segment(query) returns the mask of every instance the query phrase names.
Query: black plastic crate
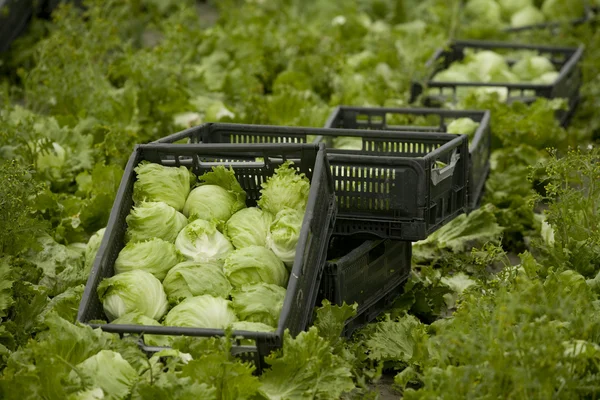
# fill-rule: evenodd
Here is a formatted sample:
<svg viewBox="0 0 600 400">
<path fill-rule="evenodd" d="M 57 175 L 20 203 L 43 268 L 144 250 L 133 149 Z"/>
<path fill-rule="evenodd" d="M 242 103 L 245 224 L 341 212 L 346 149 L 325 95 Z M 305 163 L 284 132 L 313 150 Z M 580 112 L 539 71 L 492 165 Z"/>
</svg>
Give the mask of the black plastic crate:
<svg viewBox="0 0 600 400">
<path fill-rule="evenodd" d="M 336 129 L 214 123 L 207 123 L 169 136 L 158 141 L 162 143 L 188 142 L 195 143 L 305 143 L 321 136 L 325 138 L 354 136 L 362 139 L 362 151 L 327 148 L 327 154 L 335 184 L 337 211 L 335 231 L 336 235 L 359 235 L 365 239 L 421 240 L 446 223 L 467 210 L 468 160 L 468 136 L 428 132 L 405 132 L 382 130 Z M 447 164 L 443 168 L 438 166 L 437 161 Z"/>
<path fill-rule="evenodd" d="M 343 334 L 348 337 L 357 329 L 372 321 L 388 307 L 401 293 L 411 270 L 412 243 L 405 241 L 379 240 L 360 242 L 346 237 L 334 237 L 328 255 L 329 259 L 321 282 L 320 299 L 327 299 L 333 304 L 341 305 L 344 301 L 348 304 L 358 303 L 357 315 L 346 322 Z"/>
<path fill-rule="evenodd" d="M 335 217 L 335 206 L 333 182 L 325 152 L 325 146 L 312 144 L 298 145 L 253 144 L 245 145 L 174 145 L 148 144 L 136 146 L 128 162 L 113 206 L 105 233 L 85 288 L 78 312 L 78 321 L 108 332 L 123 334 L 157 334 L 207 337 L 224 335 L 224 330 L 176 327 L 98 324 L 97 320 L 106 320 L 102 305 L 97 296 L 97 286 L 103 279 L 114 275 L 114 264 L 119 252 L 124 246 L 124 236 L 126 229 L 126 218 L 133 205 L 133 188 L 136 177 L 134 168 L 143 160 L 170 166 L 187 166 L 198 175 L 216 165 L 232 166 L 241 186 L 248 194 L 247 205 L 254 206 L 259 198 L 261 183 L 274 174 L 275 168 L 285 160 L 291 160 L 311 181 L 310 194 L 294 263 L 291 270 L 287 291 L 276 332 L 257 332 L 235 331 L 234 335 L 254 340 L 255 345 L 241 345 L 239 339 L 231 351 L 246 359 L 255 361 L 260 368 L 263 357 L 282 345 L 284 331 L 288 329 L 293 336 L 306 329 L 311 321 L 321 279 L 326 262 L 327 245 L 332 234 Z M 255 161 L 260 156 L 264 161 Z"/>
<path fill-rule="evenodd" d="M 333 111 L 326 123 L 325 128 L 409 131 L 434 132 L 440 133 L 447 132 L 447 125 L 458 118 L 469 118 L 480 124 L 469 144 L 470 167 L 469 171 L 468 206 L 470 211 L 477 208 L 481 200 L 486 181 L 490 168 L 489 159 L 491 151 L 490 111 L 452 110 L 429 108 L 380 108 L 340 106 Z"/>
<path fill-rule="evenodd" d="M 583 56 L 584 47 L 560 47 L 540 45 L 531 45 L 500 42 L 464 40 L 452 41 L 446 48 L 438 49 L 426 64 L 426 68 L 430 71 L 424 82 L 413 81 L 411 88 L 411 103 L 415 102 L 421 95 L 423 105 L 430 107 L 439 107 L 448 101 L 456 101 L 457 88 L 466 87 L 484 87 L 507 88 L 507 102 L 520 101 L 526 103 L 532 103 L 538 96 L 551 99 L 558 98 L 568 99 L 568 110 L 557 110 L 556 117 L 564 127 L 568 124 L 580 100 L 579 92 L 582 82 L 582 72 L 580 62 Z M 431 79 L 438 72 L 449 67 L 451 63 L 464 59 L 466 49 L 501 51 L 534 50 L 543 55 L 548 56 L 559 72 L 559 76 L 553 84 L 513 83 L 469 82 L 435 82 Z M 443 94 L 443 90 L 452 91 L 451 95 Z M 426 93 L 425 90 L 432 90 L 439 93 Z M 510 65 L 515 61 L 507 59 Z"/>
</svg>

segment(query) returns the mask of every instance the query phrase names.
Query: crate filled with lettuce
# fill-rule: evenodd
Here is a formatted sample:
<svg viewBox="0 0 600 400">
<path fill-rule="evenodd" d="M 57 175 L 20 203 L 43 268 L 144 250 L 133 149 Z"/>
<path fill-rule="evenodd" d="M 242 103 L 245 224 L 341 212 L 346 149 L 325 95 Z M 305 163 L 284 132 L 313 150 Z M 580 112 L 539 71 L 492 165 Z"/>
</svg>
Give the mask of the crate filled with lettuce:
<svg viewBox="0 0 600 400">
<path fill-rule="evenodd" d="M 412 82 L 410 102 L 419 101 L 427 107 L 438 107 L 448 104 L 455 104 L 470 96 L 497 96 L 499 101 L 511 103 L 517 101 L 529 104 L 540 98 L 564 100 L 566 106 L 556 110 L 556 117 L 563 126 L 567 126 L 580 100 L 580 90 L 582 79 L 581 62 L 584 50 L 583 46 L 575 47 L 562 47 L 483 41 L 457 40 L 436 51 L 426 64 L 426 76 L 421 80 Z"/>
<path fill-rule="evenodd" d="M 315 128 L 217 123 L 206 123 L 160 139 L 157 143 L 277 143 L 307 143 L 319 140 L 319 137 L 359 139 L 363 142 L 361 148 L 344 149 L 328 148 L 327 155 L 335 185 L 337 208 L 335 235 L 358 236 L 366 239 L 421 240 L 454 218 L 467 210 L 468 160 L 468 136 L 443 133 L 376 130 Z"/>
<path fill-rule="evenodd" d="M 148 349 L 168 347 L 173 336 L 220 336 L 231 334 L 235 341 L 232 351 L 256 362 L 282 344 L 284 330 L 294 335 L 304 330 L 311 320 L 335 218 L 333 182 L 323 146 L 313 144 L 261 145 L 171 145 L 150 144 L 137 146 L 129 160 L 106 228 L 102 237 L 78 312 L 78 321 L 109 332 L 141 335 L 141 344 Z"/>
<path fill-rule="evenodd" d="M 503 30 L 507 32 L 517 32 L 526 30 L 556 28 L 565 23 L 574 25 L 584 23 L 590 20 L 593 14 L 590 3 L 585 0 L 463 0 L 461 4 L 462 24 L 470 28 L 477 28 L 484 31 L 493 30 Z"/>
<path fill-rule="evenodd" d="M 463 134 L 469 136 L 469 155 L 470 159 L 469 176 L 468 205 L 469 211 L 477 208 L 481 200 L 490 166 L 489 161 L 491 149 L 491 138 L 490 115 L 489 111 L 465 110 L 451 110 L 432 108 L 399 108 L 338 106 L 331 114 L 324 127 L 343 129 L 387 130 L 413 132 L 431 132 L 440 133 Z M 325 140 L 328 147 L 343 149 L 362 149 L 362 139 L 358 137 L 351 138 L 341 137 L 333 139 L 321 136 L 319 140 Z"/>
<path fill-rule="evenodd" d="M 356 315 L 345 321 L 343 335 L 349 337 L 358 329 L 370 322 L 391 306 L 398 296 L 403 293 L 404 285 L 409 276 L 411 270 L 412 242 L 405 241 L 381 240 L 370 240 L 364 241 L 355 238 L 342 236 L 334 236 L 331 241 L 328 252 L 328 260 L 321 283 L 320 292 L 320 298 L 327 299 L 333 304 L 341 305 L 357 303 Z"/>
</svg>

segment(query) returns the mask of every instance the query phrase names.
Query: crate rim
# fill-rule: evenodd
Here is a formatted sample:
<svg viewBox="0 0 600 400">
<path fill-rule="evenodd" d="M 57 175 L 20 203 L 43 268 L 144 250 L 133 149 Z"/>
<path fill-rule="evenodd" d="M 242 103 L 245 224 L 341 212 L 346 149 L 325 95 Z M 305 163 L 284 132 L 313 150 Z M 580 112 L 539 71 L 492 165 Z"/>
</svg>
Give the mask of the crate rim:
<svg viewBox="0 0 600 400">
<path fill-rule="evenodd" d="M 341 113 L 346 111 L 357 112 L 361 112 L 378 111 L 386 113 L 411 114 L 414 115 L 440 115 L 446 117 L 467 117 L 477 114 L 481 115 L 481 120 L 479 125 L 468 148 L 470 152 L 476 148 L 480 139 L 483 135 L 483 130 L 490 126 L 491 120 L 491 114 L 490 110 L 476 110 L 472 109 L 458 110 L 454 110 L 426 107 L 372 107 L 340 105 L 335 107 L 329 116 L 326 122 L 326 127 L 332 126 Z M 312 143 L 318 143 L 323 140 L 323 136 L 318 136 Z M 427 135 L 435 135 L 437 132 L 428 132 Z M 388 126 L 387 131 L 394 130 Z M 373 130 L 368 131 L 373 133 Z M 405 131 L 397 131 L 400 132 L 407 132 Z"/>
<path fill-rule="evenodd" d="M 359 129 L 350 129 L 315 127 L 300 127 L 284 125 L 260 125 L 236 123 L 229 123 L 207 122 L 172 134 L 150 143 L 137 145 L 140 146 L 151 146 L 162 145 L 190 147 L 201 144 L 203 146 L 213 146 L 224 145 L 221 143 L 191 143 L 177 144 L 173 142 L 189 137 L 197 131 L 213 126 L 218 129 L 229 130 L 236 132 L 249 127 L 262 133 L 286 133 L 284 131 L 289 131 L 293 134 L 312 135 L 317 136 L 351 136 L 360 137 L 365 136 L 365 130 Z M 440 139 L 444 139 L 447 133 L 397 131 L 387 130 L 368 131 L 370 136 L 375 132 L 375 136 L 382 138 L 401 138 L 414 140 L 435 138 Z M 242 145 L 273 145 L 277 148 L 285 144 L 316 144 L 315 142 L 309 143 L 297 143 L 284 142 L 280 143 L 245 143 Z"/>
</svg>

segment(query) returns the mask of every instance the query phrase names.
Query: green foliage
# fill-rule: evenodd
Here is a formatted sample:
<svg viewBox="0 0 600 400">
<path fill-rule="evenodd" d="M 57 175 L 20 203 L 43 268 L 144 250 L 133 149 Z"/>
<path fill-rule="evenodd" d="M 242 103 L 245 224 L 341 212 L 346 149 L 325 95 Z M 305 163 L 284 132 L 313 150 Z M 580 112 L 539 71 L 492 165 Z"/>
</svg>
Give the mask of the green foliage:
<svg viewBox="0 0 600 400">
<path fill-rule="evenodd" d="M 395 374 L 394 382 L 405 398 L 598 398 L 600 257 L 597 149 L 587 147 L 600 131 L 600 31 L 590 24 L 508 34 L 499 30 L 510 21 L 482 1 L 472 0 L 464 8 L 458 0 L 355 1 L 327 0 L 219 1 L 217 22 L 208 27 L 206 8 L 190 0 L 87 0 L 84 10 L 64 2 L 48 21 L 32 20 L 31 27 L 0 60 L 0 398 L 46 398 L 50 399 L 111 397 L 132 399 L 377 398 L 374 388 L 384 371 Z M 501 103 L 492 96 L 469 96 L 455 107 L 491 110 L 493 138 L 491 170 L 481 208 L 448 224 L 414 247 L 414 269 L 389 312 L 348 339 L 341 337 L 346 320 L 355 316 L 357 305 L 332 306 L 327 300 L 317 309 L 314 327 L 294 338 L 286 332 L 283 349 L 269 355 L 264 375 L 256 377 L 256 367 L 231 355 L 232 338 L 178 338 L 146 336 L 150 345 L 172 340 L 173 348 L 149 357 L 138 349 L 135 337 L 116 336 L 76 324 L 77 310 L 98 244 L 98 235 L 84 248 L 90 236 L 106 226 L 125 165 L 135 144 L 152 141 L 178 130 L 209 121 L 312 126 L 322 126 L 334 105 L 406 106 L 412 79 L 423 79 L 425 61 L 450 38 L 456 37 L 585 47 L 581 101 L 569 128 L 561 128 L 554 117 L 563 101 L 539 99 L 531 105 Z M 275 181 L 263 189 L 273 197 L 262 202 L 276 214 L 283 193 L 300 192 L 299 210 L 305 208 L 305 184 L 296 174 L 292 189 Z M 183 248 L 190 259 L 214 250 L 197 229 Z M 515 69 L 529 78 L 550 68 L 532 61 Z M 217 236 L 224 256 L 234 249 L 216 226 L 205 238 Z M 432 126 L 438 121 L 406 118 L 387 123 Z M 186 194 L 194 180 L 186 170 L 179 185 Z M 264 226 L 253 245 L 266 246 L 268 222 Z M 566 3 L 551 0 L 552 15 Z M 247 267 L 237 275 L 261 275 Z M 197 289 L 183 285 L 181 298 Z M 560 15 L 579 10 L 576 4 Z M 243 259 L 244 268 L 257 260 Z M 144 321 L 134 315 L 124 321 Z"/>
<path fill-rule="evenodd" d="M 46 224 L 35 216 L 33 198 L 38 195 L 42 187 L 33 177 L 34 171 L 21 165 L 16 161 L 4 161 L 0 166 L 0 204 L 0 220 L 2 227 L 0 231 L 0 254 L 16 255 L 25 250 L 37 246 L 36 237 L 46 230 Z"/>
<path fill-rule="evenodd" d="M 542 250 L 548 255 L 547 261 L 550 265 L 555 264 L 563 265 L 578 272 L 587 277 L 593 277 L 600 269 L 600 234 L 598 230 L 600 223 L 600 188 L 599 184 L 600 168 L 599 159 L 600 153 L 597 147 L 590 150 L 578 151 L 571 151 L 563 157 L 557 158 L 556 154 L 546 163 L 539 167 L 547 177 L 545 187 L 545 194 L 537 197 L 538 201 L 546 203 L 547 207 L 545 214 L 552 231 L 551 243 L 545 243 Z"/>
<path fill-rule="evenodd" d="M 499 279 L 494 289 L 473 293 L 464 298 L 460 307 L 448 323 L 438 325 L 436 333 L 430 340 L 430 355 L 421 376 L 424 388 L 418 391 L 410 390 L 405 392 L 405 398 L 429 398 L 437 396 L 449 395 L 453 397 L 470 396 L 483 397 L 546 397 L 577 398 L 597 395 L 599 387 L 594 383 L 597 375 L 596 361 L 597 353 L 593 350 L 600 326 L 594 307 L 589 307 L 596 298 L 587 287 L 584 278 L 571 270 L 560 273 L 551 273 L 546 280 L 530 278 L 520 273 L 516 277 L 509 275 Z M 572 357 L 581 352 L 587 356 Z"/>
</svg>

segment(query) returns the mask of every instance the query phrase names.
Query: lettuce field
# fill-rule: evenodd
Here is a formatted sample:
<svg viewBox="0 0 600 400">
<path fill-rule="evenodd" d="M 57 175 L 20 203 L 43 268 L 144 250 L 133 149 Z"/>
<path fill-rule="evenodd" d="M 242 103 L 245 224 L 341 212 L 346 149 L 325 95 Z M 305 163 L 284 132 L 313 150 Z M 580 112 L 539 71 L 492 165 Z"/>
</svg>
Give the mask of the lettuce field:
<svg viewBox="0 0 600 400">
<path fill-rule="evenodd" d="M 575 0 L 88 0 L 61 2 L 46 19 L 34 16 L 23 33 L 0 56 L 0 398 L 61 400 L 132 399 L 600 399 L 600 3 Z M 139 346 L 139 336 L 110 333 L 76 321 L 84 290 L 95 263 L 127 163 L 136 145 L 148 143 L 206 122 L 323 128 L 333 110 L 341 105 L 385 108 L 432 107 L 455 110 L 489 110 L 491 133 L 490 169 L 478 207 L 449 221 L 426 238 L 412 243 L 412 267 L 403 289 L 385 311 L 348 337 L 343 334 L 345 321 L 356 316 L 359 304 L 335 304 L 320 298 L 307 329 L 297 335 L 285 333 L 282 346 L 265 357 L 262 367 L 232 353 L 231 329 L 222 337 L 144 335 L 145 344 L 162 347 L 153 352 Z M 256 207 L 246 207 L 246 194 L 231 171 L 221 167 L 195 176 L 186 169 L 143 163 L 136 168 L 135 205 L 127 220 L 126 244 L 115 264 L 116 275 L 100 283 L 97 294 L 111 323 L 212 327 L 271 332 L 276 328 L 296 250 L 312 183 L 286 162 L 264 183 Z M 581 72 L 577 82 L 562 80 L 564 66 L 540 50 L 465 51 L 464 58 L 431 65 L 432 57 L 458 39 L 584 49 L 571 66 Z M 466 117 L 449 124 L 447 132 L 472 137 L 479 124 Z M 341 136 L 331 147 L 359 151 L 363 141 Z M 535 90 L 564 82 L 554 96 L 541 96 Z M 511 83 L 521 99 L 498 83 Z M 487 83 L 474 88 L 469 82 Z"/>
</svg>

